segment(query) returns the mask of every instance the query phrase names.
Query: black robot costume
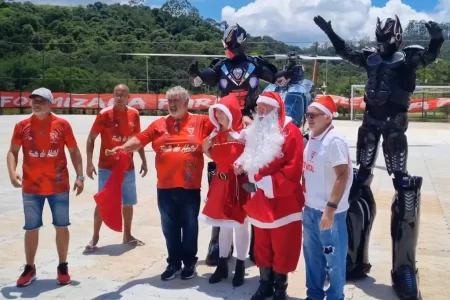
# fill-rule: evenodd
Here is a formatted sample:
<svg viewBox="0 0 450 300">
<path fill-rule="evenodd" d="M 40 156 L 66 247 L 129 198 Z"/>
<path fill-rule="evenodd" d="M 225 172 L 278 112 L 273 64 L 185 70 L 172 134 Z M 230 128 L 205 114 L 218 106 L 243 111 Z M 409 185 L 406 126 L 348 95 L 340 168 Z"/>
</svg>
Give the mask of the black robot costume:
<svg viewBox="0 0 450 300">
<path fill-rule="evenodd" d="M 252 119 L 255 112 L 256 103 L 259 93 L 259 81 L 261 79 L 270 83 L 274 83 L 276 79 L 277 68 L 272 64 L 261 57 L 255 57 L 246 55 L 245 48 L 248 36 L 247 32 L 243 28 L 236 24 L 225 29 L 224 35 L 222 41 L 227 58 L 223 59 L 214 59 L 208 67 L 200 71 L 198 67 L 198 62 L 194 62 L 189 68 L 189 75 L 194 78 L 194 85 L 199 86 L 203 84 L 214 86 L 218 85 L 221 98 L 232 92 L 238 97 L 244 118 Z M 220 229 L 219 227 L 213 227 L 208 252 L 206 259 L 206 264 L 212 266 L 216 266 L 219 259 L 219 253 L 218 240 Z M 209 183 L 216 170 L 216 166 L 214 162 L 208 162 L 208 175 Z M 251 260 L 254 261 L 253 249 L 254 243 L 254 231 L 252 225 L 251 240 L 249 254 Z M 230 250 L 230 258 L 233 250 Z"/>
<path fill-rule="evenodd" d="M 357 142 L 357 163 L 360 169 L 356 170 L 349 199 L 350 205 L 347 218 L 349 245 L 347 260 L 347 279 L 355 279 L 363 277 L 369 272 L 371 267 L 368 256 L 370 232 L 376 213 L 376 206 L 370 186 L 372 179 L 381 137 L 383 137 L 382 147 L 388 174 L 392 176 L 395 192 L 391 209 L 392 267 L 391 273 L 393 289 L 401 299 L 415 300 L 419 298 L 418 270 L 416 266 L 416 251 L 419 230 L 422 177 L 410 175 L 407 170 L 408 142 L 405 134 L 408 126 L 408 109 L 410 105 L 410 94 L 414 92 L 416 85 L 416 71 L 432 63 L 438 56 L 444 40 L 441 29 L 436 22 L 425 23 L 431 38 L 427 48 L 416 45 L 412 45 L 399 50 L 402 40 L 402 28 L 398 17 L 377 21 L 376 32 L 377 47 L 354 50 L 332 30 L 331 22 L 326 22 L 322 17 L 318 16 L 313 20 L 328 36 L 338 55 L 355 65 L 365 68 L 368 76 L 364 99 L 366 106 L 362 124 L 359 128 Z"/>
</svg>

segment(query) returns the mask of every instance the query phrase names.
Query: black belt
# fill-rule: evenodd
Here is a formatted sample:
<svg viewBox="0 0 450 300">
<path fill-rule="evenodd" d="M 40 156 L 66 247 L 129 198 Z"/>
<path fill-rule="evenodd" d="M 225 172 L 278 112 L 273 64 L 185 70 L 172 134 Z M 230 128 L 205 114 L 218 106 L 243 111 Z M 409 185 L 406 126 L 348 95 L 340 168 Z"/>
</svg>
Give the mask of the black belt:
<svg viewBox="0 0 450 300">
<path fill-rule="evenodd" d="M 223 180 L 227 180 L 228 179 L 228 175 L 224 173 L 218 172 L 218 177 Z"/>
</svg>

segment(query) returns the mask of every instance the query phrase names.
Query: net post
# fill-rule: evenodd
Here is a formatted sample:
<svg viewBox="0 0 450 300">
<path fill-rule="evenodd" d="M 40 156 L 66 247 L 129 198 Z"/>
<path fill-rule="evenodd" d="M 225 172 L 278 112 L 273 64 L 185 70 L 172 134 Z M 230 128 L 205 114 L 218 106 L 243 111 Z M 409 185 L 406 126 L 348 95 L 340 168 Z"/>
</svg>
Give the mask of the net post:
<svg viewBox="0 0 450 300">
<path fill-rule="evenodd" d="M 354 106 L 353 102 L 354 94 L 354 85 L 351 85 L 351 93 L 349 101 L 350 103 L 350 109 L 351 107 L 350 114 L 350 120 L 353 121 L 353 116 Z"/>
</svg>

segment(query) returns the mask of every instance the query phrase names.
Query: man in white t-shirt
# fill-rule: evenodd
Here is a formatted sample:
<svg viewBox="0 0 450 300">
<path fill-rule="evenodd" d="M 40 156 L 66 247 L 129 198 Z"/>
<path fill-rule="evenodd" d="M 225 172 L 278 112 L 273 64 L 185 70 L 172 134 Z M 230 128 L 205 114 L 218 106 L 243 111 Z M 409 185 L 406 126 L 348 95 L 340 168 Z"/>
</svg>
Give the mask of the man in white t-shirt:
<svg viewBox="0 0 450 300">
<path fill-rule="evenodd" d="M 332 123 L 333 116 L 337 116 L 337 108 L 331 96 L 324 96 L 312 103 L 307 110 L 306 116 L 311 132 L 311 136 L 304 152 L 303 176 L 305 191 L 305 207 L 303 211 L 303 247 L 306 269 L 307 300 L 322 300 L 326 296 L 328 300 L 344 300 L 344 288 L 346 280 L 346 259 L 348 244 L 346 217 L 349 206 L 348 199 L 353 178 L 352 165 L 348 147 L 344 136 L 335 129 Z M 324 285 L 328 273 L 330 284 L 328 289 L 324 292 Z"/>
</svg>

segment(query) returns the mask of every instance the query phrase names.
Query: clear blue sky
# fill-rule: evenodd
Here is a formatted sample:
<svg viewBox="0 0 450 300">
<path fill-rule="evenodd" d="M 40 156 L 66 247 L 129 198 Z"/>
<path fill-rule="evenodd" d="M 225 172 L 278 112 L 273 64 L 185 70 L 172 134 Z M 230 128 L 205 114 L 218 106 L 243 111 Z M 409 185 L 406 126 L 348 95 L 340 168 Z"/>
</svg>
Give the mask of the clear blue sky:
<svg viewBox="0 0 450 300">
<path fill-rule="evenodd" d="M 190 0 L 191 4 L 199 9 L 202 16 L 212 18 L 217 20 L 221 20 L 221 12 L 222 8 L 228 5 L 235 8 L 239 8 L 246 5 L 251 2 L 254 2 L 251 0 Z M 418 11 L 433 11 L 437 4 L 438 0 L 403 0 L 402 2 L 410 6 Z M 160 5 L 164 3 L 164 0 L 146 0 L 145 3 L 147 5 Z M 380 7 L 384 6 L 388 0 L 372 0 L 372 5 Z"/>
</svg>

